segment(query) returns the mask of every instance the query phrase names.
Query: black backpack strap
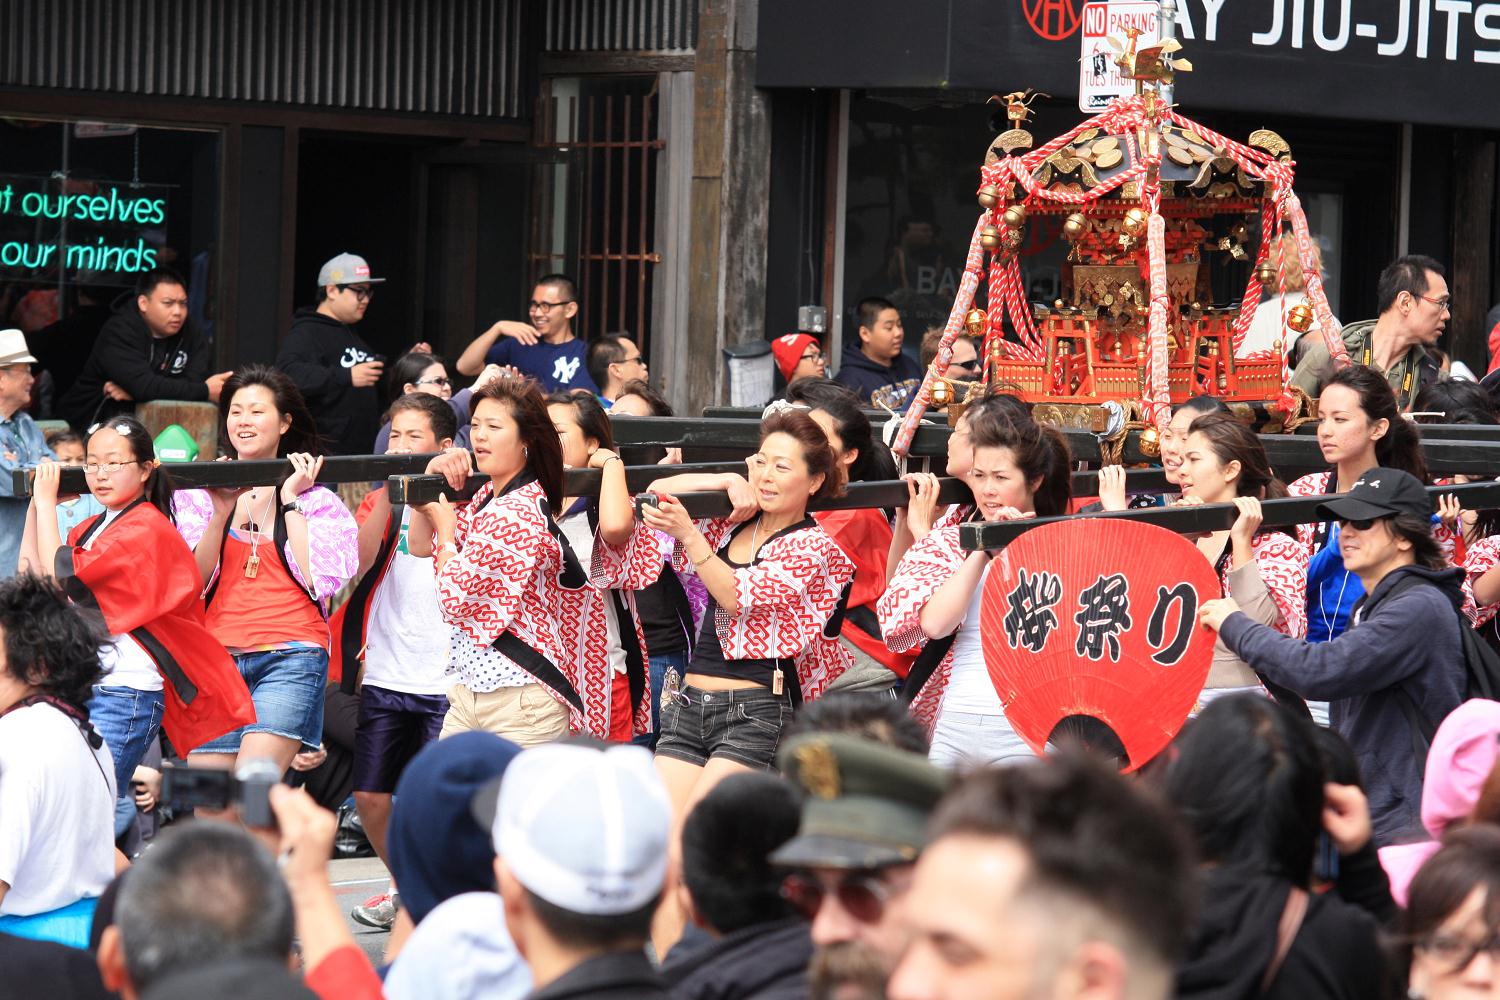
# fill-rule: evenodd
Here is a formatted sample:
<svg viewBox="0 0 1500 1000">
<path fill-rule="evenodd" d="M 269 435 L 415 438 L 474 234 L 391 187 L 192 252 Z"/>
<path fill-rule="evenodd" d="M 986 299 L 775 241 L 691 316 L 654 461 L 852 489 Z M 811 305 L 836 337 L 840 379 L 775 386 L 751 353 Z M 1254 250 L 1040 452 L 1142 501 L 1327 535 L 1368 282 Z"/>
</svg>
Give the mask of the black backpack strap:
<svg viewBox="0 0 1500 1000">
<path fill-rule="evenodd" d="M 951 648 L 957 637 L 957 629 L 949 635 L 929 640 L 912 665 L 901 691 L 901 700 L 906 704 L 911 704 L 935 672 Z"/>
<path fill-rule="evenodd" d="M 1418 765 L 1419 772 L 1425 772 L 1425 764 L 1431 744 L 1436 732 L 1436 725 L 1427 717 L 1414 697 L 1398 682 L 1394 687 L 1398 704 L 1408 723 L 1411 736 L 1413 753 Z M 1421 579 L 1411 574 L 1403 574 L 1392 586 L 1379 595 L 1381 602 L 1423 583 Z M 1362 619 L 1373 607 L 1376 602 L 1371 601 L 1369 594 L 1355 604 L 1352 614 L 1357 613 Z M 1461 643 L 1467 655 L 1466 639 L 1463 632 L 1473 632 L 1459 614 L 1459 622 Z"/>
<path fill-rule="evenodd" d="M 491 642 L 491 646 L 534 677 L 541 683 L 554 690 L 581 714 L 585 711 L 582 699 L 566 676 L 542 653 L 524 642 L 512 631 L 508 629 Z"/>
</svg>

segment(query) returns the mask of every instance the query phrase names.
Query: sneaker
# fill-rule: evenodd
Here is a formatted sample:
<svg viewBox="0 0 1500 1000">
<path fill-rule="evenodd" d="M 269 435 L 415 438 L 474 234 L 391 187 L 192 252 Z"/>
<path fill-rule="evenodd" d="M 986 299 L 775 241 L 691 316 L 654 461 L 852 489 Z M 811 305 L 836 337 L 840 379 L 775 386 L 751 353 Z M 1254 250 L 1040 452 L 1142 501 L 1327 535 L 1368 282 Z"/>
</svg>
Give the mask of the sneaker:
<svg viewBox="0 0 1500 1000">
<path fill-rule="evenodd" d="M 361 904 L 352 909 L 350 915 L 352 919 L 366 926 L 388 931 L 393 925 L 399 906 L 399 899 L 395 894 L 387 892 L 371 897 Z"/>
</svg>

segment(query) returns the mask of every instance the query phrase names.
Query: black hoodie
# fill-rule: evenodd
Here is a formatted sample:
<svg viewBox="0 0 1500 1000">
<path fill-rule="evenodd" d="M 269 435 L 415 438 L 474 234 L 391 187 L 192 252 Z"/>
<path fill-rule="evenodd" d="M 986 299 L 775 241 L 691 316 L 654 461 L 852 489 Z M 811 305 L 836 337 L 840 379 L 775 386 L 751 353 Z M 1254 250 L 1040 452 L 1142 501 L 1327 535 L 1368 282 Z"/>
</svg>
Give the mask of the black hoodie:
<svg viewBox="0 0 1500 1000">
<path fill-rule="evenodd" d="M 141 314 L 132 291 L 117 298 L 113 313 L 105 322 L 79 376 L 60 401 L 58 409 L 75 429 L 85 432 L 90 425 L 111 416 L 134 412 L 135 404 L 161 399 L 207 401 L 212 349 L 198 333 L 189 318 L 175 335 L 163 338 L 154 337 Z M 119 402 L 106 398 L 103 388 L 106 381 L 119 385 L 133 397 L 132 402 Z"/>
<path fill-rule="evenodd" d="M 305 397 L 328 454 L 371 454 L 380 426 L 379 400 L 376 387 L 355 388 L 352 381 L 352 368 L 357 364 L 376 359 L 376 355 L 351 327 L 318 312 L 316 307 L 305 307 L 297 312 L 276 360 L 276 366 L 291 378 Z"/>
<path fill-rule="evenodd" d="M 840 362 L 840 366 L 835 378 L 856 393 L 862 402 L 869 403 L 877 399 L 896 411 L 904 410 L 920 386 L 924 373 L 920 365 L 905 354 L 898 354 L 891 366 L 883 365 L 866 356 L 857 344 L 846 344 Z"/>
</svg>

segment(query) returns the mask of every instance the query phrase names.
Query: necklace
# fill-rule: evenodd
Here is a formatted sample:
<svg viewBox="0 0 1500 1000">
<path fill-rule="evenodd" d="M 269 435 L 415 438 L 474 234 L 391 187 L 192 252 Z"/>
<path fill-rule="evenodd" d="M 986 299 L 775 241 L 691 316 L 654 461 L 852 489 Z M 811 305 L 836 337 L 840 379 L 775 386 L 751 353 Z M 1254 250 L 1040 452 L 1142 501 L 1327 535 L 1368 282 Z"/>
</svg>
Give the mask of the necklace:
<svg viewBox="0 0 1500 1000">
<path fill-rule="evenodd" d="M 757 517 L 756 522 L 752 529 L 751 550 L 750 556 L 753 561 L 758 551 L 758 533 L 762 522 L 760 517 Z"/>
<path fill-rule="evenodd" d="M 257 576 L 260 562 L 258 554 L 258 546 L 260 535 L 256 521 L 253 517 L 251 507 L 255 501 L 253 490 L 251 495 L 247 499 L 247 521 L 251 534 L 251 553 L 245 564 L 243 575 L 248 579 L 253 579 Z M 267 502 L 262 520 L 269 519 L 272 515 L 271 507 L 275 499 L 274 490 Z"/>
</svg>

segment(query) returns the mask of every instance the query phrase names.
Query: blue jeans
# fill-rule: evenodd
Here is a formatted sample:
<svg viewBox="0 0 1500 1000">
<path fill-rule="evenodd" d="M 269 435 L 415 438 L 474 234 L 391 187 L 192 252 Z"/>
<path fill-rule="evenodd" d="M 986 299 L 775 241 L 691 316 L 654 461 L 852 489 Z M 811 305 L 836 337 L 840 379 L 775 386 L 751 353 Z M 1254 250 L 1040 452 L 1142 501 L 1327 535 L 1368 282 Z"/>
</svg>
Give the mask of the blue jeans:
<svg viewBox="0 0 1500 1000">
<path fill-rule="evenodd" d="M 661 730 L 661 697 L 665 675 L 669 669 L 676 669 L 680 677 L 686 674 L 687 654 L 683 652 L 658 656 L 649 656 L 649 681 L 651 689 L 651 697 L 653 728 L 651 732 L 634 737 L 633 743 L 654 750 Z"/>
<path fill-rule="evenodd" d="M 29 501 L 10 497 L 0 497 L 0 580 L 10 577 L 16 574 L 21 540 L 25 525 Z M 11 473 L 6 471 L 2 473 L 8 477 Z"/>
<path fill-rule="evenodd" d="M 164 694 L 160 691 L 143 691 L 128 687 L 97 685 L 87 705 L 91 723 L 105 741 L 114 762 L 117 792 L 115 823 L 116 837 L 125 832 L 135 815 L 135 803 L 129 785 L 134 772 L 159 732 L 164 709 Z"/>
<path fill-rule="evenodd" d="M 297 647 L 285 649 L 236 654 L 233 658 L 251 693 L 257 721 L 213 740 L 195 749 L 194 753 L 238 753 L 244 733 L 263 732 L 300 741 L 305 749 L 314 749 L 322 743 L 323 716 L 329 651 L 315 647 Z"/>
</svg>

